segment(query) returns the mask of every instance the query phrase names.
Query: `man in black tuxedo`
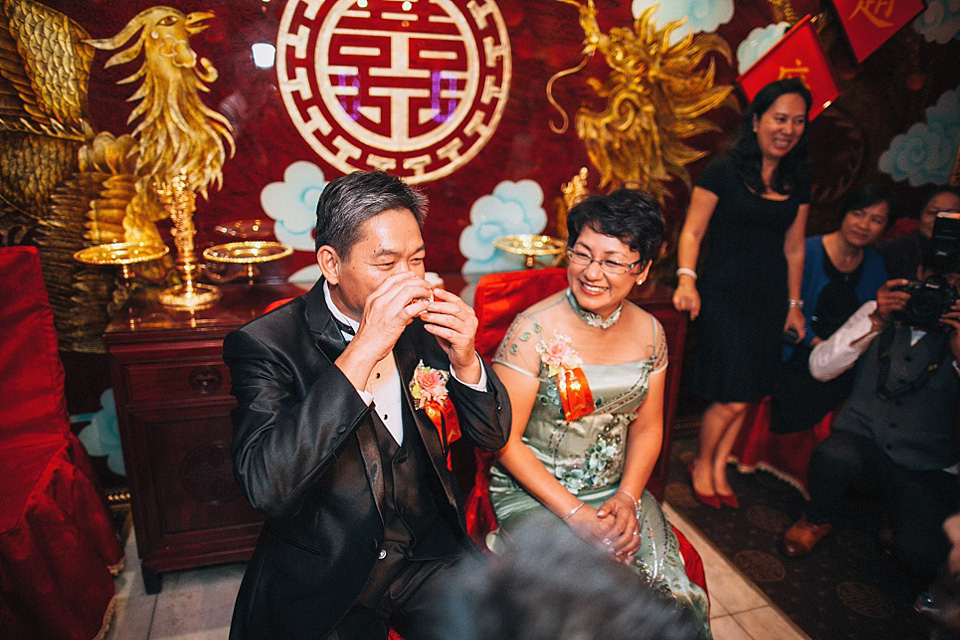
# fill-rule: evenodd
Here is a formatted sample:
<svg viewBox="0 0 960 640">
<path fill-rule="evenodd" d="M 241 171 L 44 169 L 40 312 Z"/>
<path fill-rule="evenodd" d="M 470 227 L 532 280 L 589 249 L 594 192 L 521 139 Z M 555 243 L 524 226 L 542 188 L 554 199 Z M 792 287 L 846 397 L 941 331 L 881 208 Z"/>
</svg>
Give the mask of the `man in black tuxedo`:
<svg viewBox="0 0 960 640">
<path fill-rule="evenodd" d="M 232 414 L 234 474 L 248 499 L 267 519 L 239 591 L 230 633 L 231 639 L 303 638 L 341 640 L 386 638 L 391 626 L 410 640 L 425 636 L 424 615 L 431 607 L 425 586 L 441 577 L 474 548 L 466 534 L 460 495 L 446 463 L 452 416 L 424 410 L 411 392 L 411 381 L 418 371 L 450 373 L 445 389 L 433 397 L 438 403 L 452 402 L 463 438 L 490 451 L 505 445 L 511 420 L 507 391 L 474 351 L 476 316 L 460 298 L 424 280 L 424 197 L 397 178 L 378 171 L 345 175 L 328 183 L 317 205 L 316 254 L 323 278 L 306 294 L 228 334 L 223 347 L 238 404 Z"/>
</svg>

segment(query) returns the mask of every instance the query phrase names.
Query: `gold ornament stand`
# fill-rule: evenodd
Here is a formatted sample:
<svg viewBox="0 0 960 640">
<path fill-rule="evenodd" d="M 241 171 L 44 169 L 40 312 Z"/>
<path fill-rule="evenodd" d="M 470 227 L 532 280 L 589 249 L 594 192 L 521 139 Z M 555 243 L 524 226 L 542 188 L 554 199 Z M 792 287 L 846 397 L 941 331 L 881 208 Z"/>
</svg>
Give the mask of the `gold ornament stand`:
<svg viewBox="0 0 960 640">
<path fill-rule="evenodd" d="M 169 252 L 169 248 L 164 244 L 140 243 L 129 243 L 125 242 L 91 246 L 77 251 L 73 255 L 74 259 L 84 264 L 97 265 L 120 265 L 123 285 L 129 288 L 133 280 L 133 275 L 130 265 L 160 259 Z"/>
<path fill-rule="evenodd" d="M 253 284 L 258 271 L 256 265 L 284 258 L 292 254 L 293 250 L 290 246 L 280 242 L 262 241 L 242 241 L 213 246 L 204 250 L 202 255 L 207 261 L 229 264 L 238 264 L 244 266 L 244 272 L 249 284 Z"/>
<path fill-rule="evenodd" d="M 523 256 L 525 268 L 533 268 L 537 266 L 554 266 L 559 262 L 560 256 L 564 251 L 566 245 L 561 240 L 545 235 L 520 234 L 500 237 L 493 241 L 494 247 L 507 252 Z M 554 256 L 550 262 L 538 262 L 537 258 L 541 258 Z"/>
<path fill-rule="evenodd" d="M 173 178 L 169 184 L 157 188 L 157 194 L 161 201 L 167 208 L 174 225 L 171 231 L 178 253 L 176 267 L 182 279 L 181 284 L 165 289 L 159 293 L 158 300 L 163 305 L 178 308 L 194 309 L 209 306 L 221 298 L 221 292 L 217 287 L 197 282 L 201 267 L 197 261 L 194 251 L 194 238 L 196 231 L 192 217 L 195 207 L 196 194 L 187 189 L 185 171 Z"/>
</svg>

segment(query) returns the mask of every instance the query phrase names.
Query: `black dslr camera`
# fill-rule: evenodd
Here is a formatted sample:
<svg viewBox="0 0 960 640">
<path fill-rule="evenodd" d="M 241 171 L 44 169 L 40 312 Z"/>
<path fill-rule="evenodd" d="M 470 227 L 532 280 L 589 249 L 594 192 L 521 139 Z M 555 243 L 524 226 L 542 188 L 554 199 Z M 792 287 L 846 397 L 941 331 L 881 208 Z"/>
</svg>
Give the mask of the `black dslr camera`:
<svg viewBox="0 0 960 640">
<path fill-rule="evenodd" d="M 939 321 L 940 317 L 951 309 L 960 296 L 956 288 L 947 281 L 945 273 L 960 273 L 960 212 L 940 212 L 935 221 L 928 252 L 924 257 L 924 265 L 934 271 L 926 280 L 893 288 L 896 290 L 910 293 L 910 298 L 903 310 L 894 314 L 894 318 L 909 326 L 926 331 L 945 331 L 950 328 Z"/>
</svg>

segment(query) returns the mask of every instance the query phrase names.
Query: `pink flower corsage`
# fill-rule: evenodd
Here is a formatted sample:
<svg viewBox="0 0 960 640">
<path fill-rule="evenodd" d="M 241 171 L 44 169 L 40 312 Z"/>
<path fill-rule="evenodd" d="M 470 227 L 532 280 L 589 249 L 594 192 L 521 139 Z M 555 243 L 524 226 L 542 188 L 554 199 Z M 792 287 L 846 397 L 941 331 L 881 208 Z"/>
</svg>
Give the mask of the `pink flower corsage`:
<svg viewBox="0 0 960 640">
<path fill-rule="evenodd" d="M 548 374 L 551 378 L 559 373 L 561 369 L 574 369 L 582 366 L 582 361 L 575 349 L 573 348 L 571 339 L 554 331 L 554 339 L 548 343 L 540 342 L 536 345 L 541 361 L 548 366 Z"/>
<path fill-rule="evenodd" d="M 536 347 L 542 361 L 548 368 L 548 377 L 555 377 L 565 419 L 569 421 L 574 421 L 594 411 L 594 401 L 582 367 L 582 361 L 572 344 L 571 339 L 554 331 L 554 338 L 550 343 L 539 342 Z"/>
<path fill-rule="evenodd" d="M 423 409 L 432 401 L 442 405 L 447 398 L 448 394 L 446 383 L 449 377 L 449 373 L 445 371 L 434 369 L 425 365 L 421 359 L 415 370 L 410 385 L 411 396 L 416 400 L 416 409 Z"/>
<path fill-rule="evenodd" d="M 445 371 L 434 369 L 425 365 L 421 359 L 409 384 L 409 388 L 417 410 L 424 410 L 436 428 L 438 432 L 442 446 L 447 455 L 447 466 L 451 469 L 450 445 L 462 436 L 457 416 L 452 403 L 449 399 L 446 384 L 450 374 Z"/>
</svg>

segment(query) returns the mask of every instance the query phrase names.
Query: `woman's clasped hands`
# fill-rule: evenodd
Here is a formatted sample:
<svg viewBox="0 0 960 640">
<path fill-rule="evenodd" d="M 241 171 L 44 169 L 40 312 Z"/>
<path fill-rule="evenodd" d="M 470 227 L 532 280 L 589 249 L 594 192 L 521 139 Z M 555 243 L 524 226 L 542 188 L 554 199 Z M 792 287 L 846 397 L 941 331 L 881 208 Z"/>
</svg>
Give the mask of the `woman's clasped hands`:
<svg viewBox="0 0 960 640">
<path fill-rule="evenodd" d="M 610 554 L 618 562 L 629 565 L 632 561 L 632 556 L 639 548 L 641 540 L 639 534 L 636 503 L 631 497 L 624 493 L 616 493 L 605 501 L 598 510 L 585 504 L 569 517 L 565 521 L 578 536 Z"/>
</svg>

